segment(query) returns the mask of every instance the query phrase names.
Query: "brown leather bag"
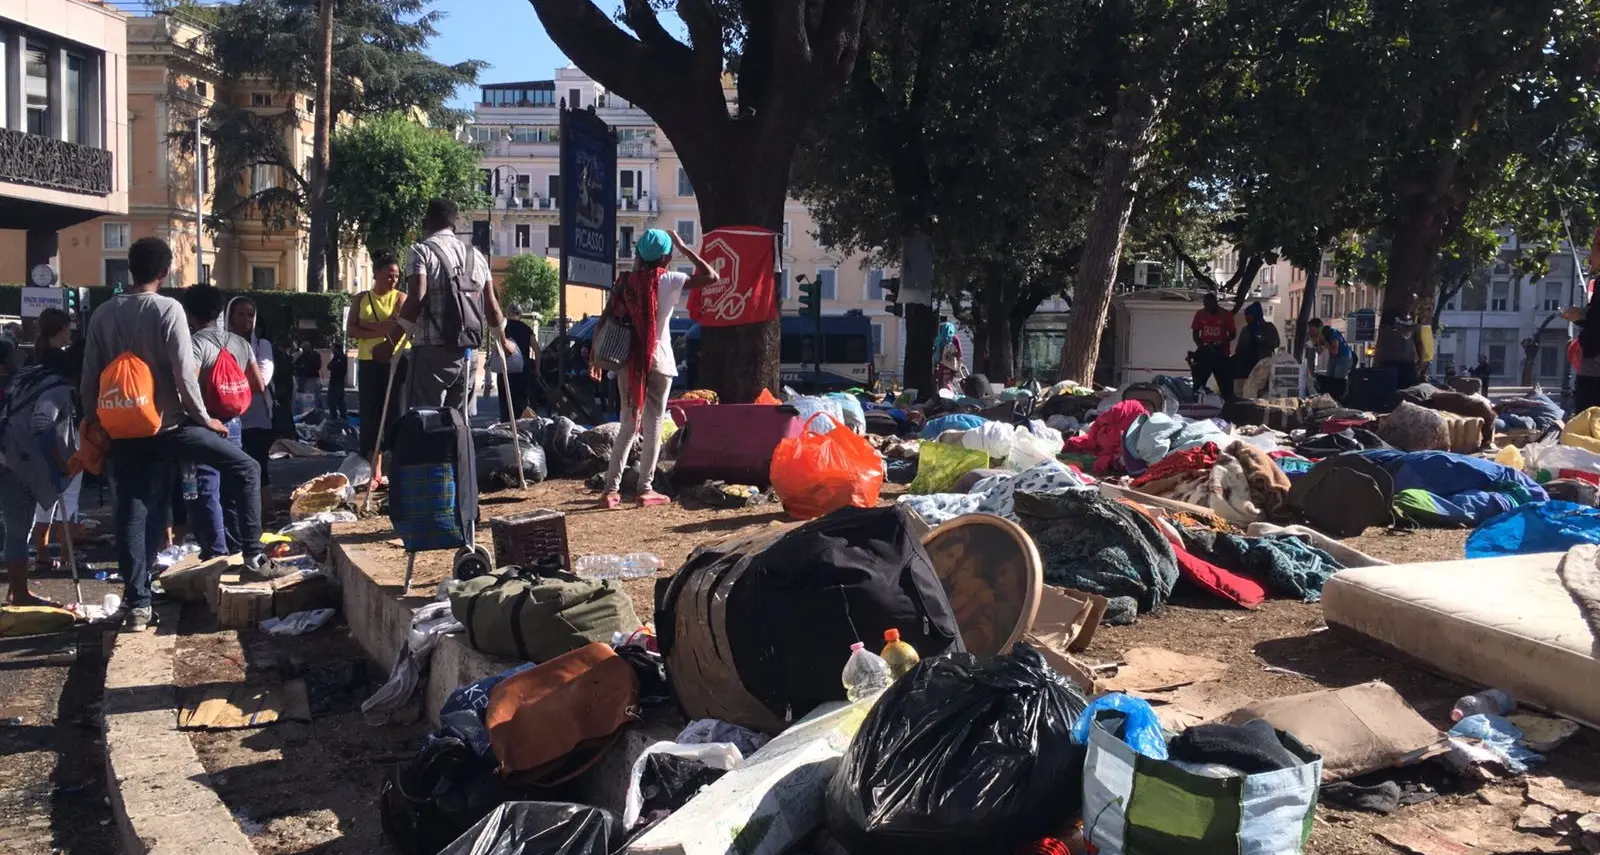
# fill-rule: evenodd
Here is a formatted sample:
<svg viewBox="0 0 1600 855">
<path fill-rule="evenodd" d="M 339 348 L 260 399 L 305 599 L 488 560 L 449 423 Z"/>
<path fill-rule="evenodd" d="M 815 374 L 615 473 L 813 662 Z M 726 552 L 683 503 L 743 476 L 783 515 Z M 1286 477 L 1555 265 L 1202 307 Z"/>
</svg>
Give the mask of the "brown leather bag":
<svg viewBox="0 0 1600 855">
<path fill-rule="evenodd" d="M 532 785 L 552 786 L 574 778 L 598 761 L 626 725 L 638 720 L 638 678 L 631 666 L 606 644 L 597 642 L 581 647 L 505 679 L 492 690 L 485 716 L 491 745 L 503 774 Z"/>
</svg>

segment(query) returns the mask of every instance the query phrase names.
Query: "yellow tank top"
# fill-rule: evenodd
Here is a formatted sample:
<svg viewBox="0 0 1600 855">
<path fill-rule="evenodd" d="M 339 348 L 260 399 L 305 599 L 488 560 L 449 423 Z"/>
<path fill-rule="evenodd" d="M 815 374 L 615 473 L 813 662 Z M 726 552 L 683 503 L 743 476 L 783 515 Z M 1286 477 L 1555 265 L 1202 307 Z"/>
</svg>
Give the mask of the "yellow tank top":
<svg viewBox="0 0 1600 855">
<path fill-rule="evenodd" d="M 369 290 L 357 296 L 358 320 L 363 323 L 375 323 L 389 320 L 394 314 L 402 292 L 397 289 L 392 289 L 386 294 L 380 295 Z M 373 349 L 384 339 L 380 338 L 358 338 L 358 360 L 373 360 Z M 409 348 L 409 340 L 402 346 L 401 351 Z"/>
</svg>

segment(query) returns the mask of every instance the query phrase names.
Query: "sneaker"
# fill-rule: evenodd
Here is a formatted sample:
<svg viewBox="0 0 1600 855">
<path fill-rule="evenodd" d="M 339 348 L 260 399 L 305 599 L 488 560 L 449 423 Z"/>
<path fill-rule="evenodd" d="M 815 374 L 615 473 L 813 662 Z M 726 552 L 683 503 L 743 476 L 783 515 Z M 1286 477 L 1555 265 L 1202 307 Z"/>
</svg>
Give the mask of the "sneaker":
<svg viewBox="0 0 1600 855">
<path fill-rule="evenodd" d="M 128 610 L 124 623 L 124 629 L 131 632 L 141 632 L 156 624 L 157 620 L 152 607 L 139 607 Z"/>
<path fill-rule="evenodd" d="M 244 562 L 244 570 L 266 579 L 275 579 L 290 575 L 298 571 L 295 568 L 278 564 L 278 563 L 263 553 L 246 558 Z"/>
</svg>

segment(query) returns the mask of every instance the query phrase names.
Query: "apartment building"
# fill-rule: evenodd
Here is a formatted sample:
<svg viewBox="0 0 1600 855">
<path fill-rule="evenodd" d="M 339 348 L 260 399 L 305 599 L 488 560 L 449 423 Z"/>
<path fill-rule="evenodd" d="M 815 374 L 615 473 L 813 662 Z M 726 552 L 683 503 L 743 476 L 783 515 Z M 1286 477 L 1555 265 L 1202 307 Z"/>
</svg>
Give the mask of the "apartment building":
<svg viewBox="0 0 1600 855">
<path fill-rule="evenodd" d="M 1566 373 L 1566 349 L 1569 339 L 1569 326 L 1557 316 L 1564 307 L 1583 304 L 1583 273 L 1569 247 L 1564 246 L 1548 259 L 1548 272 L 1541 277 L 1518 275 L 1513 266 L 1513 256 L 1520 250 L 1517 237 L 1503 234 L 1502 257 L 1492 265 L 1475 273 L 1461 291 L 1445 303 L 1441 312 L 1434 370 L 1440 374 L 1469 371 L 1484 357 L 1490 362 L 1491 385 L 1520 385 L 1523 378 L 1524 340 L 1535 339 L 1541 346 L 1533 368 L 1533 380 L 1547 388 L 1560 388 Z"/>
<path fill-rule="evenodd" d="M 0 282 L 24 283 L 37 265 L 47 265 L 63 280 L 78 253 L 69 235 L 75 225 L 101 216 L 125 214 L 128 208 L 126 20 L 114 10 L 88 0 L 33 0 L 0 4 L 0 265 Z"/>
<path fill-rule="evenodd" d="M 202 133 L 197 147 L 176 145 L 172 135 L 193 133 L 198 119 L 220 102 L 267 117 L 295 114 L 285 125 L 286 147 L 308 161 L 312 155 L 314 101 L 309 95 L 279 92 L 264 81 L 223 80 L 208 50 L 206 22 L 175 13 L 128 18 L 126 25 L 127 80 L 125 98 L 128 177 L 126 206 L 63 231 L 62 281 L 74 285 L 110 285 L 127 282 L 126 251 L 133 241 L 149 236 L 167 240 L 174 252 L 173 287 L 208 281 L 225 288 L 305 290 L 309 242 L 307 222 L 287 229 L 269 228 L 255 209 L 247 207 L 231 218 L 231 227 L 219 233 L 201 225 L 201 217 L 213 213 L 219 181 L 236 181 L 240 193 L 254 193 L 290 180 L 274 165 L 257 165 L 239 176 L 218 176 L 211 146 Z M 350 251 L 341 263 L 341 283 L 349 291 L 371 286 L 370 264 L 361 251 Z M 0 281 L 17 281 L 18 274 L 0 245 Z"/>
<path fill-rule="evenodd" d="M 466 135 L 484 148 L 482 171 L 483 189 L 494 199 L 491 209 L 472 213 L 474 237 L 490 246 L 492 263 L 498 272 L 512 255 L 535 253 L 556 259 L 560 252 L 559 108 L 562 103 L 592 108 L 618 132 L 618 264 L 623 270 L 632 264 L 633 241 L 648 228 L 672 228 L 696 248 L 702 235 L 694 187 L 668 139 L 645 112 L 610 92 L 576 67 L 558 68 L 553 79 L 482 85 Z M 822 284 L 825 314 L 836 315 L 855 310 L 871 317 L 874 351 L 880 375 L 896 376 L 900 370 L 903 322 L 888 312 L 881 283 L 884 277 L 895 275 L 857 255 L 846 255 L 819 238 L 809 210 L 798 200 L 789 200 L 785 208 L 782 290 L 785 311 L 798 311 L 795 277 L 803 275 Z M 569 288 L 569 306 L 594 304 L 573 298 Z M 581 315 L 579 308 L 568 308 L 574 320 Z"/>
</svg>

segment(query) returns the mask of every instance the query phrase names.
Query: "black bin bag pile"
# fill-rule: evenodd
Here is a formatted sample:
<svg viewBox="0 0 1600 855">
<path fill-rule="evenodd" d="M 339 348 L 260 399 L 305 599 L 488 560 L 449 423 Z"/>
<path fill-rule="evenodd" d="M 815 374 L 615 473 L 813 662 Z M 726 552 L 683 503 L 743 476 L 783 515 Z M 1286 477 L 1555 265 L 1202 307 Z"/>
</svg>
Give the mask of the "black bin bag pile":
<svg viewBox="0 0 1600 855">
<path fill-rule="evenodd" d="M 1084 747 L 1073 744 L 1071 730 L 1088 701 L 1031 647 L 1018 643 L 1010 654 L 980 660 L 964 652 L 925 660 L 884 692 L 865 719 L 829 785 L 826 804 L 827 825 L 832 838 L 853 855 L 972 855 L 976 853 L 1013 852 L 1030 841 L 1061 832 L 1081 812 Z"/>
<path fill-rule="evenodd" d="M 577 804 L 532 801 L 503 803 L 444 850 L 439 855 L 610 855 L 622 841 L 616 819 L 606 810 Z"/>
</svg>

